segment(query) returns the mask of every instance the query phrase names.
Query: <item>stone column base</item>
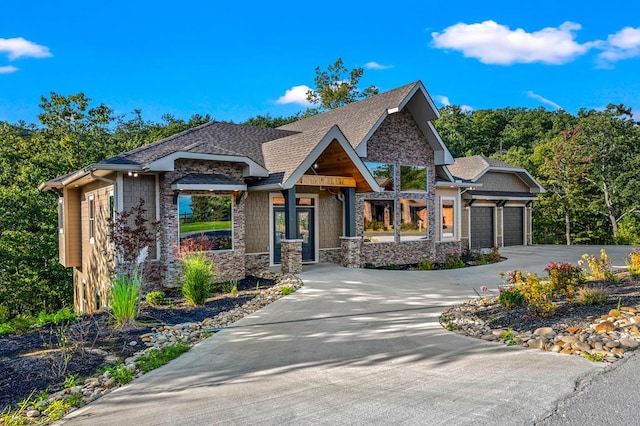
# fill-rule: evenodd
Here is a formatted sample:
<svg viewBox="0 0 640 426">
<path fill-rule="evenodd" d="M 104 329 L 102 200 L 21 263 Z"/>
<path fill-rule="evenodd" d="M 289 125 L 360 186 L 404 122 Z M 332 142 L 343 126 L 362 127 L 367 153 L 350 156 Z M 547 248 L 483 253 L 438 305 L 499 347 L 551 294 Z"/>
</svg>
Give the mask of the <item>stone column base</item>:
<svg viewBox="0 0 640 426">
<path fill-rule="evenodd" d="M 340 237 L 341 243 L 342 266 L 349 268 L 360 268 L 360 252 L 362 237 Z"/>
<path fill-rule="evenodd" d="M 295 239 L 293 240 L 281 240 L 281 270 L 283 274 L 296 274 L 302 272 L 302 244 L 303 240 L 299 239 Z"/>
</svg>

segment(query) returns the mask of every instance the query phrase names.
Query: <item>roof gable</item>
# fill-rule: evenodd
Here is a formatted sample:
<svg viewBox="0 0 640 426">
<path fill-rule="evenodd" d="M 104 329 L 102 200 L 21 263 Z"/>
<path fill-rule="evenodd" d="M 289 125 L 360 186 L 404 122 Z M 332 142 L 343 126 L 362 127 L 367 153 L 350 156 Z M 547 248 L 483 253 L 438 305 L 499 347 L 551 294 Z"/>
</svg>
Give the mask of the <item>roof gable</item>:
<svg viewBox="0 0 640 426">
<path fill-rule="evenodd" d="M 521 167 L 514 166 L 503 161 L 489 158 L 483 155 L 476 155 L 469 157 L 464 157 L 456 158 L 454 164 L 448 165 L 447 167 L 452 175 L 456 178 L 472 182 L 476 182 L 488 172 L 501 172 L 512 173 L 516 175 L 527 185 L 528 185 L 533 193 L 542 193 L 547 192 L 527 170 Z"/>
</svg>

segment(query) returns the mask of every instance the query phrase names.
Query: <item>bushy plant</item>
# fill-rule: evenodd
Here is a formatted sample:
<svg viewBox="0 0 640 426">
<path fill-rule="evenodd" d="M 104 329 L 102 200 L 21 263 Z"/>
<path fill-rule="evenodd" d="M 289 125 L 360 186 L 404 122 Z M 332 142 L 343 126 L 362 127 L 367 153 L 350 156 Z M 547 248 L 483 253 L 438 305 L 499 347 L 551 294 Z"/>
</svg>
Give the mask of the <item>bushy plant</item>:
<svg viewBox="0 0 640 426">
<path fill-rule="evenodd" d="M 569 296 L 573 294 L 574 288 L 577 285 L 584 283 L 584 276 L 581 268 L 568 262 L 560 263 L 552 262 L 546 265 L 545 270 L 549 273 L 550 280 L 554 287 L 554 290 L 565 294 Z"/>
<path fill-rule="evenodd" d="M 1 304 L 0 305 L 0 323 L 4 323 L 8 321 L 9 319 L 9 314 L 10 316 L 9 310 L 5 305 Z"/>
<path fill-rule="evenodd" d="M 148 304 L 152 306 L 159 306 L 164 304 L 165 300 L 165 293 L 162 291 L 150 291 L 145 295 L 145 299 Z"/>
<path fill-rule="evenodd" d="M 139 294 L 141 283 L 138 274 L 134 272 L 132 276 L 121 273 L 114 279 L 109 296 L 109 303 L 112 309 L 111 313 L 115 320 L 117 328 L 133 323 L 138 314 L 139 306 Z"/>
<path fill-rule="evenodd" d="M 603 280 L 610 281 L 615 280 L 615 275 L 612 270 L 612 261 L 608 256 L 604 248 L 600 250 L 600 256 L 598 257 L 594 255 L 584 254 L 583 253 L 582 257 L 587 263 L 591 271 L 590 277 L 594 280 Z"/>
<path fill-rule="evenodd" d="M 392 263 L 385 266 L 384 269 L 389 270 L 399 270 L 400 268 L 400 266 L 398 264 Z"/>
<path fill-rule="evenodd" d="M 108 372 L 110 377 L 114 378 L 118 383 L 123 385 L 132 382 L 134 377 L 133 372 L 126 368 L 124 364 L 120 363 L 114 366 L 110 366 L 105 368 L 105 372 Z"/>
<path fill-rule="evenodd" d="M 235 288 L 235 292 L 237 292 L 238 282 L 238 280 L 233 279 L 228 281 L 224 282 L 220 285 L 220 288 L 223 293 L 231 294 L 234 290 Z"/>
<path fill-rule="evenodd" d="M 76 374 L 70 374 L 64 378 L 63 387 L 65 389 L 69 389 L 73 387 L 77 386 L 81 384 L 81 380 L 79 376 Z"/>
<path fill-rule="evenodd" d="M 499 305 L 509 310 L 519 307 L 523 305 L 525 301 L 524 296 L 516 288 L 512 287 L 507 287 L 505 288 L 500 288 L 500 292 L 498 297 L 498 301 Z"/>
<path fill-rule="evenodd" d="M 429 259 L 423 259 L 419 261 L 417 266 L 418 270 L 422 271 L 431 270 L 435 269 L 435 265 L 433 261 Z"/>
<path fill-rule="evenodd" d="M 460 255 L 450 254 L 448 255 L 447 255 L 444 261 L 443 266 L 445 269 L 454 269 L 463 268 L 467 266 L 464 261 Z"/>
<path fill-rule="evenodd" d="M 579 304 L 586 305 L 598 305 L 607 304 L 609 296 L 609 291 L 603 288 L 581 288 L 578 292 L 577 296 L 577 300 Z"/>
<path fill-rule="evenodd" d="M 640 278 L 640 249 L 634 248 L 629 254 L 626 260 L 627 268 L 631 275 L 635 279 Z"/>
<path fill-rule="evenodd" d="M 549 317 L 553 315 L 558 305 L 553 300 L 554 296 L 554 285 L 548 280 L 540 279 L 536 274 L 526 273 L 526 279 L 524 283 L 518 285 L 517 288 L 524 297 L 524 298 L 527 303 L 527 308 L 535 315 L 541 317 Z"/>
<path fill-rule="evenodd" d="M 189 304 L 193 306 L 204 304 L 207 298 L 211 295 L 212 289 L 212 280 L 214 276 L 213 267 L 212 263 L 208 260 L 204 254 L 199 253 L 185 255 L 183 258 L 184 271 L 183 282 L 181 289 L 183 295 Z"/>
</svg>

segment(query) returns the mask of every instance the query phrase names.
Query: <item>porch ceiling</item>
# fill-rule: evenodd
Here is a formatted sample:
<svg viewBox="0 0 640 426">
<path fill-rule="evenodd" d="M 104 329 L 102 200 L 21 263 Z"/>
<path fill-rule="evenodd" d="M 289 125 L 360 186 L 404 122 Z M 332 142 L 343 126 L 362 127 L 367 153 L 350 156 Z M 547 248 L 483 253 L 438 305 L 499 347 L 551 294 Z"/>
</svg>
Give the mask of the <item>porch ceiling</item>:
<svg viewBox="0 0 640 426">
<path fill-rule="evenodd" d="M 372 189 L 360 171 L 352 161 L 339 143 L 334 139 L 319 157 L 314 165 L 313 171 L 311 169 L 304 175 L 314 175 L 332 177 L 344 177 L 353 178 L 355 182 L 355 187 L 357 192 L 370 192 Z M 330 185 L 322 185 L 325 186 L 332 186 Z"/>
</svg>

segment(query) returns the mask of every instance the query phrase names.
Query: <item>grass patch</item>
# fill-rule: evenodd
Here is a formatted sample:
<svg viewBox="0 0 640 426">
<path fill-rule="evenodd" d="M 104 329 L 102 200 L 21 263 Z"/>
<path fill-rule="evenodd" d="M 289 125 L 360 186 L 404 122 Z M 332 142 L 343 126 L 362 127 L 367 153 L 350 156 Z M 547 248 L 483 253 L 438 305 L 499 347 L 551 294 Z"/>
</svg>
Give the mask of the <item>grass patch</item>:
<svg viewBox="0 0 640 426">
<path fill-rule="evenodd" d="M 586 305 L 602 305 L 607 303 L 609 298 L 609 291 L 603 288 L 581 288 L 578 292 L 577 296 L 577 300 L 579 304 Z"/>
<path fill-rule="evenodd" d="M 161 350 L 153 349 L 145 356 L 139 358 L 136 363 L 139 368 L 145 373 L 149 372 L 162 366 L 181 355 L 183 353 L 189 350 L 188 346 L 181 342 L 175 345 L 166 347 Z"/>
<path fill-rule="evenodd" d="M 289 295 L 295 292 L 296 291 L 294 287 L 290 286 L 285 286 L 281 288 L 280 293 L 284 296 Z"/>
<path fill-rule="evenodd" d="M 213 221 L 211 222 L 199 222 L 183 223 L 179 225 L 180 233 L 197 232 L 203 232 L 213 230 L 227 229 L 231 229 L 231 221 Z"/>
</svg>

